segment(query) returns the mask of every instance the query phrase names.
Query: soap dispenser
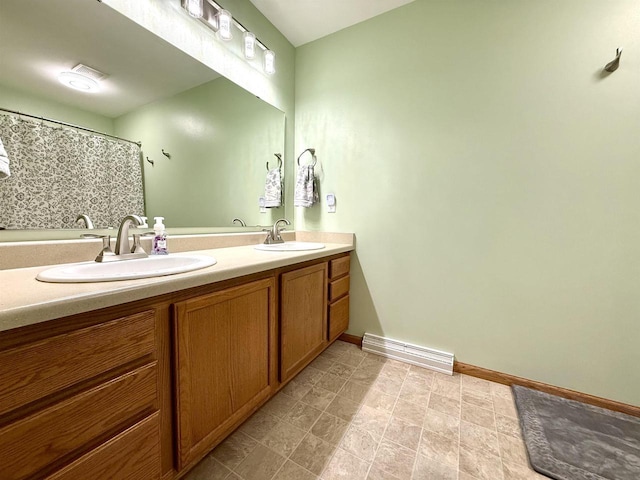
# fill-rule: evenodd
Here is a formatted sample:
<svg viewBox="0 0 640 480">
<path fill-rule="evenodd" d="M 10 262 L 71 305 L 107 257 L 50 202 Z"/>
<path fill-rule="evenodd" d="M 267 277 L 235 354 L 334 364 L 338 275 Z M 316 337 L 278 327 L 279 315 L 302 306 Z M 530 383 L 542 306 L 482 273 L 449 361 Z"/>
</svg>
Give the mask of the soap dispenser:
<svg viewBox="0 0 640 480">
<path fill-rule="evenodd" d="M 152 249 L 151 254 L 156 255 L 166 255 L 168 254 L 166 237 L 165 226 L 163 222 L 164 217 L 154 217 L 155 222 L 154 227 L 154 231 L 155 235 L 153 239 L 152 245 Z"/>
</svg>

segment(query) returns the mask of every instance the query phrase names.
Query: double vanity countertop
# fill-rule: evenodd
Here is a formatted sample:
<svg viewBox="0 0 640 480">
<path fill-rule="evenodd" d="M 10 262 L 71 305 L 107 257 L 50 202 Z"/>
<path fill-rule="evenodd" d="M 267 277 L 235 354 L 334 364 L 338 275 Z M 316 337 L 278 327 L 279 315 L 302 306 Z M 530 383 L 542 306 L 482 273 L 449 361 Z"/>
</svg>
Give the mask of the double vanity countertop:
<svg viewBox="0 0 640 480">
<path fill-rule="evenodd" d="M 0 282 L 2 289 L 0 296 L 0 332 L 62 317 L 121 304 L 256 273 L 354 250 L 354 236 L 350 234 L 330 234 L 315 232 L 296 232 L 295 237 L 290 232 L 288 240 L 323 242 L 326 248 L 317 250 L 282 252 L 267 252 L 254 249 L 255 245 L 228 246 L 188 251 L 189 253 L 214 257 L 218 261 L 215 265 L 186 273 L 133 280 L 87 283 L 47 283 L 36 280 L 38 274 L 52 265 L 0 270 Z M 233 239 L 226 238 L 226 243 L 233 243 Z M 239 236 L 240 243 L 244 240 Z"/>
</svg>

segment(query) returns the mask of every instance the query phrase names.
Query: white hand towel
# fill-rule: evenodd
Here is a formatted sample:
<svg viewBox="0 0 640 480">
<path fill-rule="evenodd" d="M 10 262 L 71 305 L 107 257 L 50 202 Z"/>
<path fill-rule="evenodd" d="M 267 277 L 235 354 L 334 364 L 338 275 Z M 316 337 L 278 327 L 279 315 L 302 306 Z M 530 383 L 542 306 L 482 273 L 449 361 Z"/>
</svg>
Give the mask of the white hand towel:
<svg viewBox="0 0 640 480">
<path fill-rule="evenodd" d="M 319 201 L 319 196 L 317 188 L 313 164 L 301 166 L 298 169 L 294 197 L 294 206 L 306 207 L 310 207 Z"/>
<path fill-rule="evenodd" d="M 282 181 L 280 169 L 276 168 L 268 171 L 265 184 L 265 207 L 270 208 L 280 207 L 282 203 Z"/>
<path fill-rule="evenodd" d="M 9 159 L 6 151 L 4 147 L 1 138 L 0 141 L 0 179 L 8 177 L 11 175 L 9 165 Z"/>
</svg>

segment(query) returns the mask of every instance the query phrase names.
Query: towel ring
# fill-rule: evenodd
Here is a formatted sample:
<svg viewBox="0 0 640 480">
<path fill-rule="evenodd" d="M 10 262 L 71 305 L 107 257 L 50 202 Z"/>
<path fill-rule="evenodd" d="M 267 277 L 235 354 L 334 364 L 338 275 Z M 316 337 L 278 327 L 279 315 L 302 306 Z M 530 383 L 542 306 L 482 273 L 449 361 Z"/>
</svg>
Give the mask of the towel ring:
<svg viewBox="0 0 640 480">
<path fill-rule="evenodd" d="M 275 153 L 274 155 L 278 160 L 278 169 L 281 169 L 282 165 L 282 154 L 278 153 Z M 266 170 L 269 171 L 269 165 L 267 160 L 266 165 Z"/>
<path fill-rule="evenodd" d="M 315 166 L 317 162 L 317 158 L 315 156 L 315 148 L 308 148 L 302 152 L 298 158 L 297 161 L 298 166 L 302 166 L 300 164 L 300 159 L 306 152 L 310 152 L 313 158 L 313 162 L 312 166 Z"/>
</svg>

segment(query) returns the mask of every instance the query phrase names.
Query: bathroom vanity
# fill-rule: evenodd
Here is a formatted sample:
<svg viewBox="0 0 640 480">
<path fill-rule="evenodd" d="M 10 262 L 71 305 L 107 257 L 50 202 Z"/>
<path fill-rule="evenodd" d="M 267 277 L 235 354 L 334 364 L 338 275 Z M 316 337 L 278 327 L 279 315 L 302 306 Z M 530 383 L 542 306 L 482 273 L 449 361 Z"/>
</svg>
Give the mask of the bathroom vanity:
<svg viewBox="0 0 640 480">
<path fill-rule="evenodd" d="M 14 295 L 24 295 L 22 300 L 14 298 L 0 310 L 0 430 L 0 456 L 3 460 L 1 479 L 44 478 L 62 479 L 95 478 L 175 479 L 183 475 L 334 341 L 348 327 L 350 244 L 327 244 L 325 249 L 308 252 L 259 252 L 248 246 L 198 251 L 215 256 L 219 264 L 199 271 L 159 278 L 97 284 L 44 284 L 31 279 L 44 267 L 0 271 L 0 277 Z M 65 312 L 63 318 L 54 318 L 58 312 Z"/>
</svg>

